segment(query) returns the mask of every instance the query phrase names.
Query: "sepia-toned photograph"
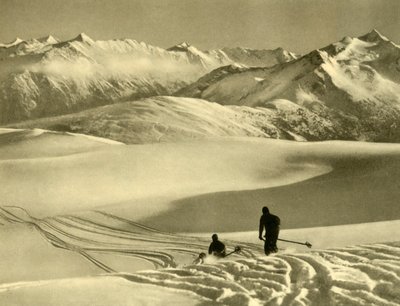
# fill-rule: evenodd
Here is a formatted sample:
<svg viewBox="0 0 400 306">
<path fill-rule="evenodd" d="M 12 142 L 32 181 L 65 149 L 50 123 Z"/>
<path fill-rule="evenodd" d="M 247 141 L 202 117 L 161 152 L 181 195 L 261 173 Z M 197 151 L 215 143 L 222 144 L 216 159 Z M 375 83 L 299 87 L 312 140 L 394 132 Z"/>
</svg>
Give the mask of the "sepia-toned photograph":
<svg viewBox="0 0 400 306">
<path fill-rule="evenodd" d="M 0 0 L 0 306 L 121 306 L 158 305 L 297 306 L 400 305 L 400 0 Z"/>
</svg>

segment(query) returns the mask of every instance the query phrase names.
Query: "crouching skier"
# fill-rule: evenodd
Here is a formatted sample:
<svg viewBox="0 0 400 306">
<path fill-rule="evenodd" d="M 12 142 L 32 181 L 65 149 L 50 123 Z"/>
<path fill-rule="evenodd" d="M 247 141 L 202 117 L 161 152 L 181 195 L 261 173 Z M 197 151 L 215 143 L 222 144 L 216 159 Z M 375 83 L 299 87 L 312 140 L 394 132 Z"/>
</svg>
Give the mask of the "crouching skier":
<svg viewBox="0 0 400 306">
<path fill-rule="evenodd" d="M 218 240 L 218 236 L 217 234 L 213 234 L 212 237 L 212 241 L 209 247 L 208 254 L 211 254 L 218 257 L 225 257 L 226 255 L 226 251 L 225 246 L 222 242 Z"/>
<path fill-rule="evenodd" d="M 213 233 L 212 237 L 212 241 L 209 247 L 208 254 L 211 255 L 221 258 L 227 257 L 232 254 L 236 253 L 240 253 L 242 249 L 241 248 L 240 246 L 236 246 L 233 251 L 227 254 L 225 246 L 222 242 L 218 240 L 218 235 Z M 193 262 L 193 264 L 200 264 L 204 263 L 206 257 L 206 253 L 203 252 L 199 254 L 199 256 Z"/>
</svg>

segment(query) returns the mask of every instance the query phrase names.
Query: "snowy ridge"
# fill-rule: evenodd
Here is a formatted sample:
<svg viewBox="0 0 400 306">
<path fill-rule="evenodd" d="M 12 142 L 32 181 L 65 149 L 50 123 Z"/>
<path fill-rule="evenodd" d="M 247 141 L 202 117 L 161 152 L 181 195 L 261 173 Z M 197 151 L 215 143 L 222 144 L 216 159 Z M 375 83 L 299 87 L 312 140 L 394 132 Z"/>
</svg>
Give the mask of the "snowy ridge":
<svg viewBox="0 0 400 306">
<path fill-rule="evenodd" d="M 192 63 L 199 63 L 205 67 L 216 67 L 228 65 L 233 65 L 237 64 L 244 67 L 268 67 L 279 63 L 283 63 L 291 61 L 297 58 L 298 56 L 281 48 L 278 48 L 274 50 L 258 50 L 238 47 L 234 48 L 225 48 L 205 51 L 201 51 L 195 47 L 186 42 L 183 42 L 166 50 L 186 55 Z"/>
<path fill-rule="evenodd" d="M 58 156 L 67 156 L 71 154 L 77 154 L 116 145 L 123 145 L 123 143 L 104 138 L 80 134 L 76 134 L 61 132 L 57 132 L 40 129 L 34 129 L 30 130 L 24 129 L 8 129 L 0 128 L 0 141 L 2 149 L 2 160 L 21 160 L 29 157 L 34 159 Z M 23 147 L 27 145 L 29 148 Z"/>
<path fill-rule="evenodd" d="M 143 99 L 139 101 L 120 103 L 108 106 L 101 107 L 70 115 L 41 119 L 9 125 L 13 127 L 31 128 L 38 127 L 45 129 L 87 134 L 111 139 L 131 144 L 136 143 L 169 142 L 168 141 L 197 139 L 209 137 L 245 136 L 295 140 L 300 141 L 331 138 L 335 137 L 335 131 L 330 121 L 319 117 L 308 109 L 286 100 L 277 100 L 269 104 L 268 108 L 263 107 L 255 108 L 243 106 L 225 106 L 200 99 L 162 96 Z M 292 127 L 283 126 L 278 123 L 290 112 L 294 113 L 293 120 L 305 122 L 305 124 Z M 241 71 L 241 67 L 234 67 L 231 69 Z M 308 99 L 308 94 L 304 93 L 304 99 Z M 224 67 L 221 71 L 232 68 Z M 119 122 L 123 116 L 123 123 Z"/>
<path fill-rule="evenodd" d="M 2 43 L 1 42 L 0 47 L 5 48 L 9 48 L 13 46 L 17 45 L 23 42 L 23 40 L 17 37 L 15 40 L 9 43 Z"/>
<path fill-rule="evenodd" d="M 144 99 L 139 101 L 122 103 L 96 108 L 71 115 L 40 119 L 12 125 L 12 126 L 28 128 L 39 127 L 50 130 L 66 131 L 108 138 L 130 144 L 139 143 L 167 142 L 171 141 L 199 139 L 209 137 L 247 136 L 254 137 L 289 139 L 297 138 L 304 140 L 304 138 L 283 128 L 278 128 L 272 123 L 276 118 L 274 113 L 267 109 L 257 109 L 246 107 L 237 107 L 225 106 L 199 99 L 163 96 Z M 325 132 L 322 127 L 320 133 Z M 122 117 L 123 121 L 119 123 Z"/>
<path fill-rule="evenodd" d="M 238 47 L 236 48 L 223 48 L 219 50 L 214 50 L 213 52 L 221 53 L 221 56 L 225 56 L 229 58 L 231 62 L 237 62 L 245 65 L 249 67 L 266 67 L 274 65 L 292 61 L 299 57 L 299 56 L 293 53 L 283 49 L 279 48 L 272 50 L 255 50 L 247 48 L 242 48 Z"/>
<path fill-rule="evenodd" d="M 205 68 L 214 68 L 225 65 L 232 62 L 229 58 L 219 56 L 218 54 L 212 53 L 207 54 L 207 53 L 201 51 L 195 47 L 186 42 L 183 42 L 166 50 L 180 56 L 185 55 L 190 63 L 196 64 L 204 67 Z"/>
<path fill-rule="evenodd" d="M 225 305 L 262 305 L 266 304 L 283 305 L 331 305 L 363 305 L 367 304 L 384 305 L 396 305 L 399 301 L 400 271 L 397 267 L 400 260 L 400 243 L 373 244 L 326 250 L 317 250 L 306 253 L 297 253 L 285 252 L 269 257 L 263 256 L 259 245 L 241 243 L 244 252 L 231 258 L 218 261 L 209 259 L 202 265 L 189 264 L 202 251 L 207 248 L 208 242 L 204 239 L 161 232 L 117 216 L 99 211 L 83 215 L 67 215 L 42 219 L 34 218 L 19 207 L 0 207 L 0 219 L 2 224 L 20 224 L 32 226 L 53 246 L 77 253 L 99 269 L 113 277 L 122 278 L 131 282 L 187 291 L 191 292 L 207 301 L 221 303 Z M 125 260 L 116 267 L 107 263 L 112 256 L 118 256 L 122 254 L 127 258 L 131 257 L 149 262 L 162 269 L 132 273 L 128 273 L 124 270 L 129 268 L 129 261 Z M 36 286 L 35 282 L 31 283 L 4 284 L 0 286 L 0 296 L 10 291 L 16 294 L 25 287 Z M 185 258 L 186 264 L 178 263 L 175 258 Z M 235 245 L 236 241 L 227 241 L 228 245 Z M 52 281 L 41 284 L 47 285 Z"/>
<path fill-rule="evenodd" d="M 50 44 L 55 44 L 61 42 L 58 39 L 51 35 L 49 35 L 38 39 L 38 41 L 43 43 Z"/>
<path fill-rule="evenodd" d="M 23 40 L 17 37 L 12 43 L 6 44 L 0 44 L 0 58 L 4 60 L 4 59 L 17 56 L 24 56 L 30 54 L 40 54 L 45 52 L 51 48 L 56 44 L 59 43 L 59 40 L 50 35 L 36 39 L 34 38 L 27 40 Z"/>
<path fill-rule="evenodd" d="M 38 128 L 30 129 L 32 130 L 26 129 L 14 129 L 0 128 L 0 140 L 3 144 L 7 139 L 7 143 L 13 143 L 22 141 L 32 141 L 36 137 L 43 136 L 43 138 L 53 135 L 57 137 L 63 137 L 67 135 L 76 138 L 83 138 L 89 140 L 89 142 L 94 142 L 108 144 L 116 144 L 120 145 L 124 143 L 111 140 L 106 138 L 102 138 L 88 135 L 76 133 L 60 132 L 46 130 Z"/>
</svg>

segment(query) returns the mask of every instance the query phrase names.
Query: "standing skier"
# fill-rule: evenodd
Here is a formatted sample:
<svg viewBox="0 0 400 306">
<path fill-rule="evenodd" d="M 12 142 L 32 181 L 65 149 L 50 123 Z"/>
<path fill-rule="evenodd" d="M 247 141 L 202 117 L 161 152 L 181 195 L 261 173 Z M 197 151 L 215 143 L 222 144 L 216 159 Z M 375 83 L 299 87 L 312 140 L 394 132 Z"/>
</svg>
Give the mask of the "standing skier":
<svg viewBox="0 0 400 306">
<path fill-rule="evenodd" d="M 266 207 L 262 207 L 262 215 L 260 219 L 259 232 L 259 239 L 265 241 L 264 246 L 264 250 L 266 255 L 277 252 L 278 250 L 276 243 L 279 235 L 279 231 L 280 221 L 279 217 L 269 213 L 269 209 Z M 265 227 L 265 240 L 262 236 Z"/>
</svg>

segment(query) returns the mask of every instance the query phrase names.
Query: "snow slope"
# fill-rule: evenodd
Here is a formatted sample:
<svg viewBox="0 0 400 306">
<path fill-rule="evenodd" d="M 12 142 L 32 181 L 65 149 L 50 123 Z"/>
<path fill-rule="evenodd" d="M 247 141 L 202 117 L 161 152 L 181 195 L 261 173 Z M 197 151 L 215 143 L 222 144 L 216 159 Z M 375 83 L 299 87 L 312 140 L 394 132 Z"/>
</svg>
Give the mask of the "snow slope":
<svg viewBox="0 0 400 306">
<path fill-rule="evenodd" d="M 0 303 L 7 305 L 68 305 L 72 303 L 82 305 L 126 305 L 132 304 L 165 305 L 264 305 L 395 305 L 399 303 L 399 242 L 394 232 L 399 230 L 398 185 L 400 146 L 396 144 L 381 144 L 348 142 L 302 143 L 252 138 L 236 138 L 125 146 L 97 138 L 38 130 L 8 130 L 0 132 L 0 198 L 0 269 L 7 272 L 0 274 Z M 280 243 L 281 251 L 272 257 L 262 256 L 262 243 L 257 240 L 257 228 L 260 211 L 265 204 L 282 218 L 282 238 L 312 241 L 313 251 Z M 216 230 L 230 251 L 236 245 L 242 246 L 243 252 L 219 261 L 208 258 L 205 265 L 192 265 L 197 255 L 207 249 L 211 234 Z M 316 226 L 321 221 L 323 227 L 294 230 L 288 228 Z M 340 227 L 326 227 L 326 224 L 348 224 Z M 285 196 L 295 201 L 287 204 Z M 367 229 L 372 235 L 364 235 Z"/>
<path fill-rule="evenodd" d="M 266 68 L 238 68 L 224 67 L 213 71 L 187 87 L 178 91 L 176 95 L 200 98 L 226 105 L 244 105 L 271 109 L 278 115 L 271 123 L 280 128 L 285 128 L 310 140 L 342 139 L 397 142 L 400 136 L 398 123 L 400 116 L 400 72 L 399 68 L 400 48 L 374 30 L 358 38 L 346 37 L 341 41 L 310 53 L 293 61 Z M 315 131 L 323 129 L 322 134 Z"/>
<path fill-rule="evenodd" d="M 156 286 L 150 284 L 136 283 L 117 276 L 97 276 L 99 277 L 73 278 L 46 281 L 28 282 L 7 285 L 0 289 L 0 302 L 5 305 L 72 305 L 122 305 L 165 305 L 166 301 L 172 301 L 173 305 L 199 305 L 208 301 L 208 300 L 190 292 L 180 289 L 176 289 L 172 290 L 166 287 Z"/>
<path fill-rule="evenodd" d="M 379 144 L 343 142 L 296 143 L 258 138 L 221 138 L 183 142 L 123 146 L 77 135 L 43 132 L 35 136 L 28 131 L 1 133 L 0 164 L 2 187 L 0 195 L 4 203 L 22 207 L 37 216 L 50 216 L 65 212 L 90 209 L 106 205 L 115 212 L 123 212 L 138 221 L 146 219 L 147 224 L 164 230 L 185 231 L 191 226 L 193 232 L 204 231 L 211 227 L 219 231 L 243 231 L 253 228 L 253 221 L 248 218 L 237 220 L 236 214 L 251 215 L 269 198 L 271 208 L 286 216 L 285 226 L 293 228 L 388 220 L 397 218 L 399 213 L 395 203 L 399 192 L 396 183 L 392 178 L 398 176 L 399 146 L 395 144 Z M 201 217 L 196 224 L 191 225 L 189 217 L 192 213 Z M 231 217 L 215 222 L 217 217 L 232 213 Z M 214 216 L 206 218 L 208 207 L 214 211 Z M 231 212 L 229 206 L 236 202 L 237 208 Z M 312 206 L 314 219 L 306 212 Z M 143 201 L 149 204 L 143 209 Z M 380 204 L 379 208 L 375 205 L 377 200 Z"/>
<path fill-rule="evenodd" d="M 38 231 L 48 243 L 64 251 L 54 260 L 50 251 L 39 243 L 34 247 L 35 252 L 41 251 L 42 257 L 38 263 L 40 270 L 21 281 L 0 284 L 0 301 L 4 304 L 28 303 L 32 305 L 67 305 L 72 302 L 82 305 L 100 304 L 126 305 L 131 304 L 174 305 L 181 303 L 185 305 L 211 304 L 236 305 L 393 305 L 398 304 L 400 246 L 398 242 L 368 244 L 307 252 L 284 250 L 273 256 L 262 256 L 260 245 L 223 239 L 230 249 L 239 243 L 244 250 L 239 254 L 220 261 L 208 257 L 203 265 L 195 265 L 191 263 L 198 253 L 207 249 L 207 239 L 160 232 L 117 216 L 98 212 L 85 217 L 72 215 L 41 219 L 31 218 L 18 208 L 1 208 L 2 222 L 18 223 Z M 44 280 L 43 268 L 59 271 L 59 259 L 68 258 L 78 253 L 89 265 L 98 270 L 89 277 L 82 274 L 89 269 L 77 270 L 74 278 Z M 20 262 L 20 256 L 14 256 L 11 267 L 18 267 L 28 271 L 32 269 L 32 255 L 26 262 Z M 73 261 L 63 260 L 62 271 L 66 274 L 68 267 L 77 266 Z M 134 262 L 139 261 L 150 262 L 163 268 L 157 270 L 146 268 L 146 264 Z M 2 243 L 7 250 L 15 248 L 15 239 L 13 244 Z M 6 230 L 16 226 L 5 224 Z M 12 268 L 15 277 L 22 277 Z M 375 227 L 366 225 L 370 230 Z M 394 228 L 399 228 L 399 221 Z"/>
</svg>

